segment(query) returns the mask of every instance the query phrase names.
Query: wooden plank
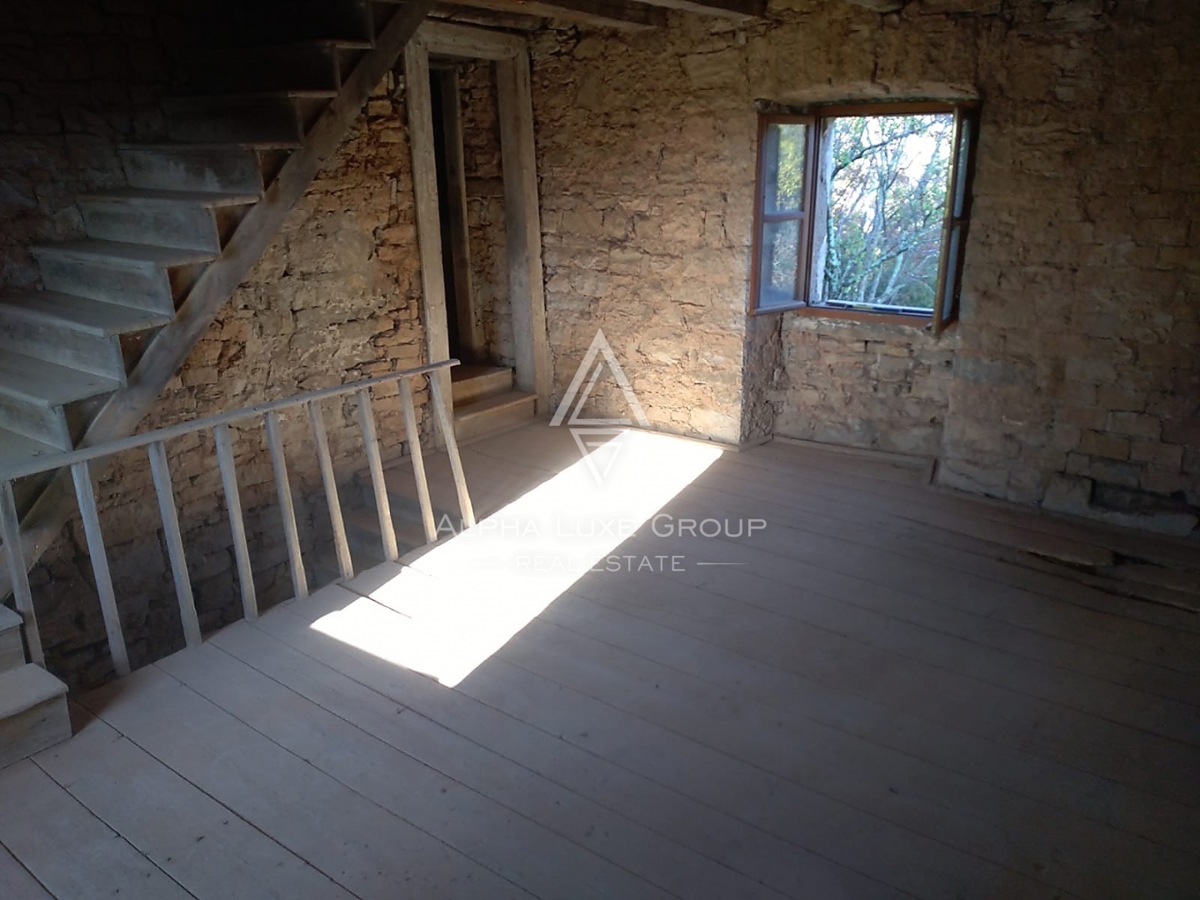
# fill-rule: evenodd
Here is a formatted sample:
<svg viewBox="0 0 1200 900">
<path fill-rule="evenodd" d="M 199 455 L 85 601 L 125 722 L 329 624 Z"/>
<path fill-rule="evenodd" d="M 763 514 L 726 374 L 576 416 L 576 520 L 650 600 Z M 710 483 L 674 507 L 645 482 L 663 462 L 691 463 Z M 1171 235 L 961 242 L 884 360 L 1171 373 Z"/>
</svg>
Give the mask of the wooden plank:
<svg viewBox="0 0 1200 900">
<path fill-rule="evenodd" d="M 0 538 L 3 542 L 6 562 L 11 580 L 16 608 L 22 619 L 23 631 L 30 662 L 44 666 L 44 655 L 23 550 L 21 545 L 19 520 L 11 481 L 6 480 L 0 487 Z"/>
<path fill-rule="evenodd" d="M 126 681 L 80 698 L 82 704 L 121 734 L 361 900 L 396 900 L 398 884 L 415 897 L 505 898 L 530 896 L 251 729 L 152 665 Z M 207 646 L 184 652 L 203 653 Z"/>
<path fill-rule="evenodd" d="M 477 28 L 454 23 L 430 20 L 422 23 L 417 33 L 417 39 L 427 53 L 467 58 L 495 60 L 511 58 L 517 55 L 526 45 L 524 37 L 491 29 Z"/>
<path fill-rule="evenodd" d="M 357 62 L 337 97 L 333 99 L 307 134 L 301 148 L 290 154 L 259 202 L 246 215 L 216 261 L 207 266 L 169 324 L 155 334 L 130 375 L 128 386 L 111 397 L 93 419 L 78 446 L 89 447 L 119 439 L 133 432 L 210 325 L 238 285 L 244 281 L 319 171 L 330 161 L 373 90 L 394 65 L 401 52 L 434 5 L 435 0 L 410 0 L 398 7 L 376 34 L 374 48 Z M 22 539 L 26 560 L 36 560 L 57 537 L 72 511 L 69 480 L 61 472 L 40 495 L 23 520 Z"/>
<path fill-rule="evenodd" d="M 426 542 L 431 543 L 437 540 L 437 528 L 431 503 L 420 440 L 420 434 L 413 402 L 410 381 L 405 378 L 399 385 L 406 440 L 412 464 Z"/>
<path fill-rule="evenodd" d="M 829 622 L 830 631 L 800 638 L 794 630 L 792 606 L 811 606 L 794 593 L 770 602 L 757 591 L 739 593 L 756 598 L 753 605 L 672 579 L 646 576 L 588 578 L 574 585 L 570 598 L 562 598 L 546 613 L 547 620 L 568 624 L 557 616 L 559 609 L 576 610 L 575 597 L 636 617 L 644 641 L 655 640 L 661 626 L 693 640 L 662 642 L 656 659 L 696 675 L 705 664 L 737 681 L 738 691 L 754 698 L 779 703 L 820 721 L 1012 792 L 1178 849 L 1188 850 L 1194 838 L 1193 813 L 1189 807 L 1162 801 L 1117 783 L 968 733 L 955 722 L 938 722 L 869 689 L 873 683 L 897 676 L 865 666 L 860 653 L 843 651 L 834 622 Z M 836 666 L 820 662 L 823 657 L 836 661 Z"/>
<path fill-rule="evenodd" d="M 403 818 L 499 875 L 539 897 L 591 896 L 665 900 L 669 895 L 524 816 L 459 783 L 363 731 L 234 658 L 211 647 L 202 652 L 171 656 L 158 664 L 207 699 L 390 812 Z M 389 703 L 393 720 L 406 714 Z"/>
<path fill-rule="evenodd" d="M 749 25 L 766 14 L 766 0 L 644 0 L 651 5 L 697 14 L 723 18 Z"/>
<path fill-rule="evenodd" d="M 382 463 L 369 391 L 365 390 L 359 392 L 357 399 L 358 416 L 369 466 L 374 497 L 385 559 L 395 561 L 399 556 L 393 520 L 391 516 L 390 505 L 384 479 Z"/>
<path fill-rule="evenodd" d="M 417 236 L 421 264 L 420 268 L 427 356 L 431 362 L 449 358 L 449 337 L 444 278 L 442 237 L 437 186 L 437 172 L 428 48 L 419 34 L 406 48 L 404 54 L 405 97 L 408 118 Z M 430 381 L 438 381 L 445 389 L 441 395 L 449 402 L 451 385 L 449 371 L 443 371 L 430 376 Z"/>
<path fill-rule="evenodd" d="M 197 646 L 203 641 L 194 601 L 174 498 L 170 470 L 163 442 L 157 441 L 147 447 L 165 539 L 181 617 L 181 621 L 187 646 Z"/>
<path fill-rule="evenodd" d="M 0 845 L 0 883 L 4 886 L 6 900 L 53 900 L 53 898 L 29 872 L 7 849 Z"/>
<path fill-rule="evenodd" d="M 461 518 L 463 525 L 469 528 L 476 524 L 475 516 L 459 452 L 453 424 L 449 411 L 449 402 L 446 395 L 442 393 L 442 382 L 438 379 L 431 377 L 430 382 L 434 413 L 442 434 L 453 475 Z"/>
<path fill-rule="evenodd" d="M 477 315 L 472 273 L 467 206 L 467 195 L 458 68 L 440 68 L 434 73 L 439 83 L 444 155 L 442 162 L 446 178 L 448 200 L 446 214 L 451 244 L 449 250 L 453 281 L 459 346 L 465 359 L 477 362 L 486 360 L 486 344 L 482 315 Z"/>
<path fill-rule="evenodd" d="M 0 806 L 5 812 L 0 818 L 0 841 L 53 896 L 75 900 L 98 900 L 119 894 L 123 898 L 151 900 L 185 900 L 192 896 L 88 811 L 30 761 L 22 761 L 0 771 Z"/>
<path fill-rule="evenodd" d="M 268 444 L 287 547 L 294 597 L 301 598 L 309 594 L 294 506 L 278 414 L 272 410 L 265 418 Z"/>
<path fill-rule="evenodd" d="M 353 564 L 348 544 L 337 485 L 321 408 L 318 402 L 310 402 L 306 404 L 311 426 L 328 509 L 330 516 L 336 554 L 342 578 L 347 579 L 354 577 Z M 403 380 L 400 385 L 407 385 L 407 380 Z"/>
<path fill-rule="evenodd" d="M 516 388 L 537 395 L 539 413 L 549 412 L 551 379 L 543 277 L 541 233 L 528 50 L 524 49 L 518 56 L 497 62 L 496 66 L 505 204 L 506 240 L 509 286 L 514 342 Z"/>
<path fill-rule="evenodd" d="M 229 628 L 214 643 L 243 662 L 396 749 L 479 793 L 677 896 L 724 898 L 779 897 L 775 893 L 632 821 L 618 815 L 412 712 L 397 713 L 396 703 L 254 628 Z"/>
<path fill-rule="evenodd" d="M 285 900 L 352 900 L 347 891 L 98 719 L 84 713 L 76 718 L 87 719 L 71 741 L 40 754 L 35 763 L 84 807 L 196 897 L 258 897 Z"/>
<path fill-rule="evenodd" d="M 128 676 L 131 670 L 110 572 L 104 540 L 92 485 L 89 465 L 86 461 L 72 465 L 71 471 L 75 486 L 77 501 L 83 524 L 107 637 L 114 668 L 118 676 Z"/>
<path fill-rule="evenodd" d="M 241 503 L 231 436 L 228 425 L 220 424 L 214 427 L 213 431 L 231 531 L 244 617 L 252 620 L 258 617 L 257 599 L 251 566 Z"/>
<path fill-rule="evenodd" d="M 666 27 L 667 15 L 665 9 L 639 2 L 626 2 L 622 0 L 459 0 L 462 5 L 470 8 L 548 18 L 562 22 L 575 23 L 580 25 L 629 31 L 643 31 Z"/>
<path fill-rule="evenodd" d="M 341 588 L 337 594 L 316 595 L 257 624 L 259 629 L 448 729 L 609 809 L 789 896 L 879 898 L 900 896 L 893 890 L 748 822 L 735 809 L 725 812 L 637 774 L 621 764 L 606 759 L 482 703 L 459 691 L 450 691 L 424 677 L 323 637 L 309 626 L 311 620 L 346 605 L 349 595 Z"/>
<path fill-rule="evenodd" d="M 1189 860 L 1187 829 L 1172 832 L 1169 821 L 1186 822 L 1188 808 L 1159 802 L 1095 777 L 1067 809 L 1044 795 L 1058 792 L 1052 776 L 1031 779 L 1021 792 L 994 785 L 993 769 L 1012 768 L 1021 755 L 897 713 L 889 708 L 790 674 L 781 647 L 790 646 L 790 655 L 813 652 L 797 642 L 772 644 L 764 665 L 744 654 L 761 641 L 762 624 L 743 629 L 737 653 L 724 652 L 723 645 L 693 640 L 672 629 L 657 627 L 645 618 L 571 598 L 559 598 L 534 629 L 516 639 L 516 648 L 527 640 L 542 659 L 577 658 L 581 670 L 620 663 L 619 673 L 601 679 L 637 698 L 642 684 L 654 683 L 654 695 L 677 710 L 694 700 L 719 706 L 720 698 L 737 692 L 738 708 L 712 717 L 705 728 L 715 734 L 723 729 L 763 766 L 773 754 L 792 779 L 806 771 L 828 791 L 864 807 L 885 802 L 895 818 L 912 829 L 1089 897 L 1112 889 L 1120 896 L 1142 891 L 1170 893 L 1170 882 L 1185 873 L 1200 879 L 1200 866 Z M 1176 850 L 1146 844 L 1136 836 L 1154 840 L 1162 833 L 1174 838 Z M 932 797 L 944 808 L 943 814 L 929 819 L 922 810 Z M 785 758 L 787 745 L 806 747 L 803 757 Z M 776 734 L 779 745 L 740 736 Z M 543 620 L 566 631 L 557 633 L 541 624 Z M 668 716 L 655 718 L 670 728 Z M 961 771 L 977 763 L 971 775 Z M 750 723 L 759 714 L 761 725 Z"/>
<path fill-rule="evenodd" d="M 646 777 L 719 808 L 736 812 L 748 821 L 903 892 L 923 897 L 939 897 L 948 883 L 979 896 L 1055 897 L 1059 893 L 996 865 L 923 836 L 713 748 L 522 669 L 493 661 L 486 669 L 486 677 L 470 678 L 458 688 L 486 703 L 533 724 L 591 752 L 619 762 Z M 803 749 L 791 744 L 792 754 Z"/>
<path fill-rule="evenodd" d="M 1026 659 L 1025 665 L 1016 665 L 1016 660 L 973 645 L 964 655 L 965 670 L 991 683 L 1004 685 L 1075 708 L 1191 742 L 1200 743 L 1200 711 L 1194 705 L 1200 696 L 1200 679 L 1162 671 L 1162 676 L 1176 675 L 1172 678 L 1157 677 L 1156 682 L 1167 687 L 1170 695 L 1163 696 L 1158 690 L 1145 691 L 1131 684 L 1129 691 L 1114 684 L 1106 671 L 1095 672 L 1102 682 L 1061 664 L 1060 658 L 1050 656 L 1047 667 Z M 756 514 L 768 517 L 771 533 L 754 541 L 757 549 L 785 559 L 796 542 L 808 540 L 811 530 L 807 527 L 793 528 L 794 514 L 787 510 L 779 514 L 780 506 L 756 500 L 752 506 Z M 714 504 L 690 509 L 700 516 L 707 515 L 737 521 L 742 509 L 735 495 L 727 492 L 715 493 L 693 486 L 690 494 L 713 498 Z M 950 639 L 921 634 L 917 638 L 921 646 L 939 651 Z M 856 529 L 871 528 L 877 533 L 881 528 L 877 521 L 846 529 L 846 541 L 856 538 Z M 813 520 L 823 529 L 833 518 L 822 514 Z M 966 559 L 955 571 L 965 570 L 972 564 Z M 730 490 L 745 490 L 742 486 L 730 485 Z"/>
</svg>

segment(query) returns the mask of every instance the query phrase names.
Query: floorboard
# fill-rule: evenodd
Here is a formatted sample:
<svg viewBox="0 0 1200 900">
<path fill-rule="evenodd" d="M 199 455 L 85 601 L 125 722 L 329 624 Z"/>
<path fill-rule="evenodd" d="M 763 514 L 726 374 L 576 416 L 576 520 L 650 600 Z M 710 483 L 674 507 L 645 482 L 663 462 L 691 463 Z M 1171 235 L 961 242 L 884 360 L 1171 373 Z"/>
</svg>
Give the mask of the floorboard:
<svg viewBox="0 0 1200 900">
<path fill-rule="evenodd" d="M 89 900 L 117 896 L 139 900 L 181 900 L 193 896 L 86 809 L 28 759 L 0 771 L 0 841 L 52 896 L 65 900 Z"/>
<path fill-rule="evenodd" d="M 290 900 L 341 900 L 352 896 L 322 874 L 142 750 L 100 720 L 89 716 L 71 741 L 40 753 L 34 762 L 74 798 L 200 900 L 229 898 L 232 885 L 244 896 Z"/>
<path fill-rule="evenodd" d="M 592 488 L 570 430 L 536 424 L 464 446 L 463 464 L 485 526 L 208 636 L 208 640 L 83 697 L 74 739 L 0 772 L 0 897 L 82 897 L 489 898 L 665 900 L 1026 900 L 1040 898 L 1195 900 L 1200 867 L 1200 617 L 1182 607 L 1200 592 L 1200 546 L 931 489 L 914 462 L 780 442 L 695 464 L 713 445 L 675 444 L 652 471 L 622 474 L 612 492 Z M 624 514 L 623 490 L 644 525 L 612 545 L 595 569 L 552 573 L 523 570 L 502 530 L 517 498 L 541 486 L 531 505 L 595 517 Z M 766 519 L 766 530 L 711 537 L 660 533 L 644 516 L 647 496 L 671 518 Z M 444 454 L 430 452 L 426 467 L 436 506 L 456 510 L 454 482 Z M 413 488 L 400 465 L 388 474 L 394 492 Z M 535 549 L 570 555 L 561 535 Z M 701 473 L 668 500 L 680 473 Z M 644 564 L 678 557 L 674 572 Z"/>
</svg>

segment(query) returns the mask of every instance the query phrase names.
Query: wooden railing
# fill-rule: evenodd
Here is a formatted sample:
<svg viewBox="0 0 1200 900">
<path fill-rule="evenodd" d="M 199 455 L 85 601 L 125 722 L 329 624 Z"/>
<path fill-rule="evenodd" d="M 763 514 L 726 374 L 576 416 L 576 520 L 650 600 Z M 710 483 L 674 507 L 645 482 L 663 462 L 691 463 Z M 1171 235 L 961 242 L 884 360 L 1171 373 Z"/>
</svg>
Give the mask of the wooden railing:
<svg viewBox="0 0 1200 900">
<path fill-rule="evenodd" d="M 370 397 L 370 388 L 397 381 L 405 433 L 414 472 L 426 541 L 436 540 L 436 530 L 412 396 L 411 380 L 458 364 L 458 360 L 448 360 L 349 384 L 300 394 L 78 450 L 40 457 L 0 469 L 0 531 L 17 609 L 23 618 L 30 662 L 45 663 L 22 546 L 13 483 L 15 479 L 70 467 L 112 658 L 118 675 L 128 675 L 130 667 L 92 483 L 90 462 L 116 453 L 146 447 L 187 646 L 196 646 L 202 639 L 190 582 L 164 442 L 204 430 L 212 430 L 228 511 L 244 616 L 256 619 L 258 608 L 243 518 L 229 424 L 263 418 L 283 523 L 294 596 L 307 597 L 308 587 L 280 429 L 279 412 L 302 405 L 307 409 L 330 518 L 340 574 L 347 579 L 354 574 L 320 402 L 330 398 L 354 394 L 371 477 L 385 557 L 392 562 L 399 557 Z M 444 440 L 457 491 L 462 522 L 469 527 L 475 522 L 449 411 L 439 378 L 429 377 L 434 418 Z"/>
</svg>

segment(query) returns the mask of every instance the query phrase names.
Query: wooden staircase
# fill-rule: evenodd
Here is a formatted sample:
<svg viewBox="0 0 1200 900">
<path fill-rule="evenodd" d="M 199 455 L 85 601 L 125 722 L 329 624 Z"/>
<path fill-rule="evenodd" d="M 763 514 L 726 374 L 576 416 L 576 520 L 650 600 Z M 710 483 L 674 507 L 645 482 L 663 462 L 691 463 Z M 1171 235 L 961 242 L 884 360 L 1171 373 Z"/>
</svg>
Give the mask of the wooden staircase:
<svg viewBox="0 0 1200 900">
<path fill-rule="evenodd" d="M 170 142 L 119 148 L 128 186 L 79 197 L 87 239 L 33 247 L 45 290 L 0 293 L 0 469 L 43 455 L 114 441 L 132 433 L 276 234 L 317 174 L 330 161 L 376 85 L 391 68 L 432 7 L 433 0 L 272 0 L 232 4 L 220 12 L 233 17 L 231 48 L 192 51 L 183 59 L 190 78 L 178 97 L 164 101 Z M 32 565 L 57 536 L 75 508 L 70 473 L 62 470 L 22 497 L 21 542 L 26 566 Z M 5 727 L 33 710 L 55 702 L 44 679 L 23 667 L 0 673 L 0 765 L 9 760 Z M 37 704 L 12 706 L 9 678 L 19 680 Z M 11 575 L 5 572 L 0 597 L 12 590 Z"/>
<path fill-rule="evenodd" d="M 133 430 L 282 224 L 287 214 L 334 152 L 375 85 L 391 66 L 432 5 L 429 1 L 371 2 L 364 0 L 289 3 L 283 33 L 297 38 L 294 42 L 189 53 L 192 93 L 165 101 L 171 143 L 119 148 L 129 187 L 79 197 L 88 239 L 34 247 L 45 290 L 0 294 L 0 465 L 121 437 Z M 24 519 L 26 557 L 31 563 L 57 533 L 70 508 L 52 485 Z M 242 34 L 268 29 L 269 9 L 283 13 L 281 4 L 257 4 Z"/>
</svg>

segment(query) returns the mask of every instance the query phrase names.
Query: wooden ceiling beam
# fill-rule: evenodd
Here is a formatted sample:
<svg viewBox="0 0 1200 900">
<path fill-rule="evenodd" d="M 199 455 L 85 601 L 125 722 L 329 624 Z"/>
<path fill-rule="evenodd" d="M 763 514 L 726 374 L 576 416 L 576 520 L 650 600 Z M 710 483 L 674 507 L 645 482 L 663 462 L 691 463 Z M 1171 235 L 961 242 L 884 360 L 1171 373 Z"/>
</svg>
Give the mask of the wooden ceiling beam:
<svg viewBox="0 0 1200 900">
<path fill-rule="evenodd" d="M 679 10 L 702 15 L 726 18 L 741 22 L 746 22 L 764 17 L 767 4 L 766 0 L 643 0 L 649 4 L 667 9 Z"/>
<path fill-rule="evenodd" d="M 533 16 L 598 27 L 632 30 L 645 30 L 666 26 L 666 11 L 658 6 L 627 0 L 456 0 L 457 6 L 509 15 Z"/>
</svg>

